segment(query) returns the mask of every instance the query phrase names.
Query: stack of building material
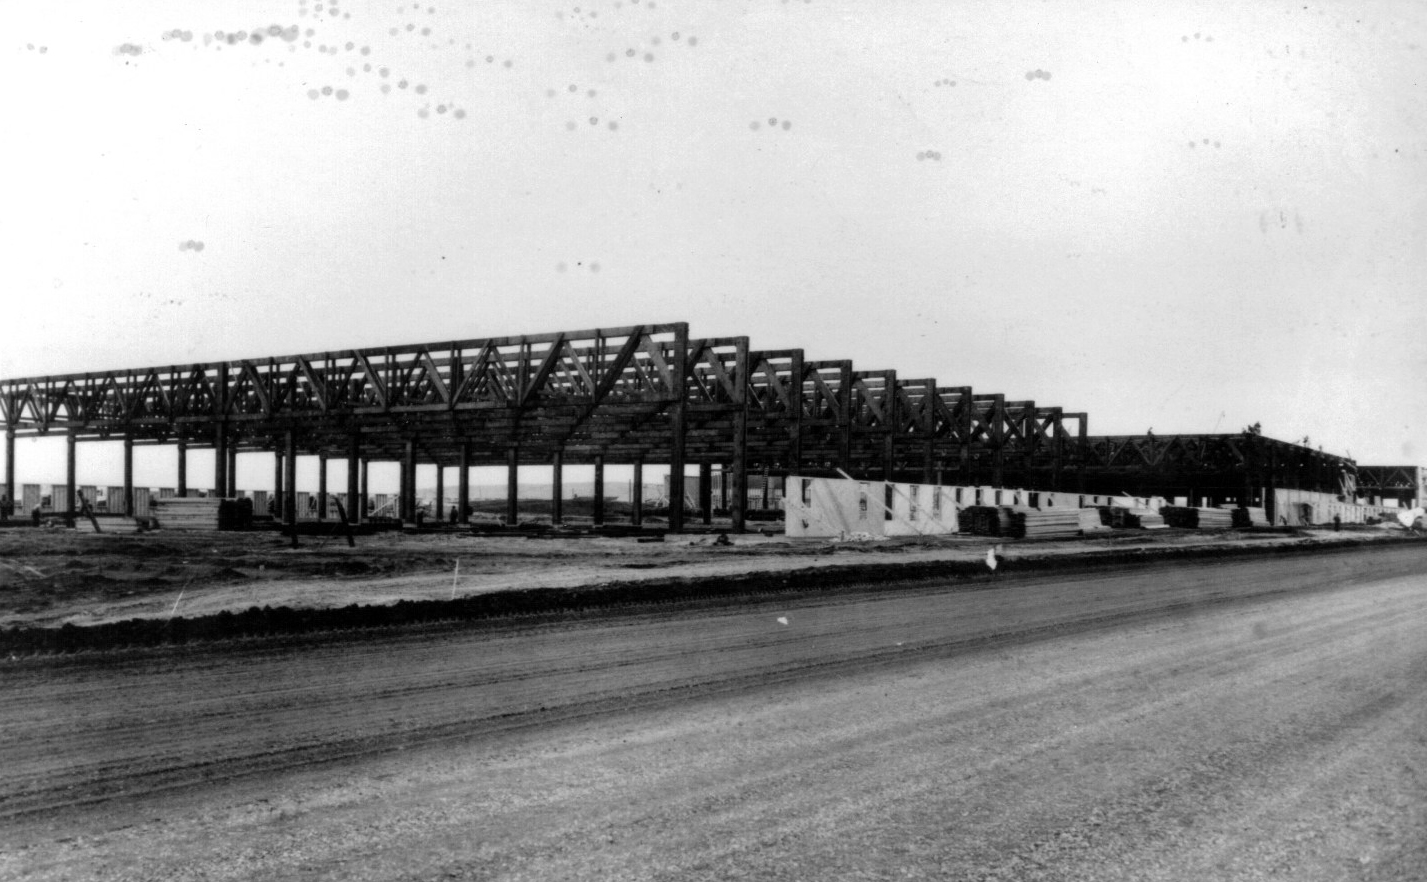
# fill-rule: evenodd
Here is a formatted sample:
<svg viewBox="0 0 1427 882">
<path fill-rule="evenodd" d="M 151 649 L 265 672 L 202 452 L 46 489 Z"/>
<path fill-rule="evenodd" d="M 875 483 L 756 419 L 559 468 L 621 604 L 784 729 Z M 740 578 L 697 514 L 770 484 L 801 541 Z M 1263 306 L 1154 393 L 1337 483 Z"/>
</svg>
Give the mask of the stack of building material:
<svg viewBox="0 0 1427 882">
<path fill-rule="evenodd" d="M 252 517 L 252 499 L 225 499 L 213 497 L 198 498 L 162 498 L 154 501 L 151 513 L 159 528 L 174 530 L 206 530 L 235 529 L 250 526 Z"/>
<path fill-rule="evenodd" d="M 1202 529 L 1230 529 L 1233 525 L 1233 515 L 1231 511 L 1218 508 L 1208 508 L 1203 507 L 1195 509 L 1197 521 L 1197 528 Z"/>
<path fill-rule="evenodd" d="M 959 531 L 976 535 L 993 536 L 1012 536 L 1013 520 L 1010 508 L 995 506 L 970 506 L 959 510 L 958 515 Z"/>
<path fill-rule="evenodd" d="M 1267 527 L 1272 526 L 1266 515 L 1266 509 L 1262 507 L 1239 507 L 1229 511 L 1232 519 L 1233 528 L 1246 529 L 1257 527 Z"/>
<path fill-rule="evenodd" d="M 1029 538 L 1066 538 L 1079 536 L 1081 532 L 1079 511 L 1075 509 L 1060 509 L 1042 510 L 1031 508 L 1018 508 L 1011 510 L 1013 536 Z"/>
<path fill-rule="evenodd" d="M 1198 509 L 1185 506 L 1165 506 L 1159 511 L 1167 526 L 1174 528 L 1181 528 L 1192 529 L 1198 527 Z"/>
</svg>

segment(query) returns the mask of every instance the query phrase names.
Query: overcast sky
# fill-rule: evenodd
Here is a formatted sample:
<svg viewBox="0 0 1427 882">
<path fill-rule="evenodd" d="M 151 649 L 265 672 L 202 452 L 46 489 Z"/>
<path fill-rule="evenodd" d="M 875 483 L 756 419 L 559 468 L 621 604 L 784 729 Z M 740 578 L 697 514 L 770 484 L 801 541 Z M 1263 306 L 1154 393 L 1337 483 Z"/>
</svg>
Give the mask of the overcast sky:
<svg viewBox="0 0 1427 882">
<path fill-rule="evenodd" d="M 1088 413 L 1091 433 L 1235 431 L 1257 420 L 1268 434 L 1374 463 L 1427 463 L 1427 175 L 1425 171 L 1427 15 L 1419 3 L 779 2 L 394 2 L 74 0 L 9 5 L 4 53 L 6 182 L 0 239 L 6 276 L 1 377 L 687 320 L 694 336 L 749 335 L 754 349 L 802 347 L 811 359 L 852 358 L 854 364 Z"/>
</svg>

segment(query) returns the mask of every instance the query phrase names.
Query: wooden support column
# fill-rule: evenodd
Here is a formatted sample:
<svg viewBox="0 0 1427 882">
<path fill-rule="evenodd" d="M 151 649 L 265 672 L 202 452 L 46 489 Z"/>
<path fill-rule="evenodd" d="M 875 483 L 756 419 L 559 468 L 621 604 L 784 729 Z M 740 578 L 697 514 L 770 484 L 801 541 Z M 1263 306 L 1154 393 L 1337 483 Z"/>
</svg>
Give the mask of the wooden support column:
<svg viewBox="0 0 1427 882">
<path fill-rule="evenodd" d="M 761 483 L 761 491 L 760 510 L 766 510 L 769 508 L 769 500 L 771 481 L 771 470 L 769 464 L 765 463 L 762 468 Z"/>
<path fill-rule="evenodd" d="M 435 466 L 435 492 L 436 496 L 435 505 L 435 519 L 439 522 L 445 522 L 447 519 L 447 514 L 445 508 L 444 466 L 438 462 Z"/>
<path fill-rule="evenodd" d="M 214 428 L 214 481 L 213 485 L 219 497 L 226 497 L 228 493 L 228 441 L 225 427 L 221 422 Z"/>
<path fill-rule="evenodd" d="M 719 508 L 727 513 L 729 507 L 729 489 L 731 472 L 731 468 L 727 465 L 720 466 L 720 501 Z"/>
<path fill-rule="evenodd" d="M 16 502 L 15 455 L 15 445 L 16 435 L 13 428 L 7 428 L 5 435 L 5 455 L 6 481 L 4 493 L 9 502 L 9 508 L 0 513 L 7 520 L 13 513 Z"/>
<path fill-rule="evenodd" d="M 67 433 L 66 470 L 66 479 L 64 505 L 62 509 L 57 503 L 54 507 L 57 513 L 62 513 L 67 515 L 74 510 L 76 487 L 76 463 L 77 433 L 72 430 Z"/>
<path fill-rule="evenodd" d="M 698 496 L 701 521 L 705 526 L 711 524 L 712 512 L 712 464 L 708 462 L 701 462 L 699 466 L 699 487 Z"/>
<path fill-rule="evenodd" d="M 551 513 L 552 525 L 558 525 L 563 524 L 563 452 L 557 450 L 552 456 L 552 486 Z"/>
<path fill-rule="evenodd" d="M 1083 494 L 1086 490 L 1086 470 L 1089 452 L 1087 439 L 1088 421 L 1086 413 L 1079 413 L 1078 417 L 1077 460 L 1077 476 L 1078 492 Z"/>
<path fill-rule="evenodd" d="M 469 512 L 470 490 L 469 474 L 470 468 L 470 442 L 462 441 L 460 447 L 460 453 L 458 483 L 458 495 L 459 523 L 468 525 L 470 518 Z"/>
<path fill-rule="evenodd" d="M 930 379 L 925 382 L 922 399 L 923 412 L 921 430 L 924 434 L 922 484 L 940 484 L 940 471 L 937 461 L 935 446 L 936 408 L 937 394 L 935 380 Z"/>
<path fill-rule="evenodd" d="M 851 453 L 852 431 L 852 414 L 851 410 L 852 392 L 852 370 L 850 362 L 843 362 L 840 372 L 840 385 L 841 399 L 838 403 L 840 427 L 839 442 L 839 466 L 843 471 L 853 472 L 853 466 Z"/>
<path fill-rule="evenodd" d="M 792 352 L 790 362 L 790 385 L 788 392 L 791 405 L 788 415 L 789 447 L 787 466 L 790 474 L 799 474 L 802 468 L 802 422 L 805 411 L 803 390 L 804 352 L 799 349 Z M 737 379 L 741 385 L 746 385 L 745 372 L 739 372 Z"/>
<path fill-rule="evenodd" d="M 182 498 L 187 497 L 187 444 L 185 440 L 179 440 L 177 446 L 177 497 Z"/>
<path fill-rule="evenodd" d="M 328 461 L 326 453 L 318 453 L 319 472 L 318 479 L 317 520 L 324 521 L 326 516 L 327 496 Z"/>
<path fill-rule="evenodd" d="M 416 459 L 415 439 L 408 439 L 405 443 L 404 457 L 401 470 L 401 487 L 399 497 L 399 515 L 404 523 L 414 522 L 415 516 L 415 498 L 416 494 L 415 487 Z"/>
<path fill-rule="evenodd" d="M 732 532 L 741 533 L 745 530 L 747 503 L 747 403 L 749 368 L 749 354 L 746 346 L 739 346 L 737 353 L 737 381 L 734 392 L 734 431 L 731 470 L 724 473 L 723 491 L 724 507 L 730 512 Z M 802 378 L 797 377 L 798 395 L 802 394 Z"/>
<path fill-rule="evenodd" d="M 370 495 L 369 490 L 369 468 L 370 460 L 364 457 L 361 460 L 359 499 L 362 520 L 365 521 L 368 516 Z"/>
<path fill-rule="evenodd" d="M 290 429 L 285 432 L 285 450 L 281 460 L 283 468 L 283 484 L 284 488 L 282 513 L 283 523 L 295 529 L 297 518 L 296 470 L 297 450 L 296 432 Z M 296 536 L 294 531 L 294 542 Z"/>
<path fill-rule="evenodd" d="M 273 455 L 274 459 L 273 494 L 272 500 L 271 513 L 276 522 L 282 523 L 285 516 L 285 501 L 283 455 L 282 451 L 274 451 Z M 180 490 L 180 496 L 184 495 Z"/>
<path fill-rule="evenodd" d="M 604 460 L 603 455 L 595 455 L 594 460 L 594 493 L 592 519 L 595 526 L 601 526 L 604 522 Z"/>
<path fill-rule="evenodd" d="M 513 444 L 507 450 L 507 461 L 508 473 L 507 477 L 506 524 L 512 527 L 518 523 L 518 475 L 519 453 L 518 446 Z"/>
<path fill-rule="evenodd" d="M 122 513 L 127 517 L 133 517 L 134 513 L 133 496 L 133 435 L 126 434 L 123 443 L 123 486 Z"/>
<path fill-rule="evenodd" d="M 675 333 L 673 359 L 670 368 L 672 374 L 671 393 L 676 396 L 670 411 L 671 431 L 670 464 L 670 491 L 669 530 L 676 533 L 682 531 L 684 522 L 684 502 L 685 490 L 684 471 L 686 460 L 686 411 L 688 394 L 686 384 L 688 369 L 689 343 L 687 326 L 680 324 Z"/>
<path fill-rule="evenodd" d="M 359 472 L 362 468 L 360 456 L 360 434 L 354 430 L 350 436 L 347 463 L 346 488 L 346 507 L 348 520 L 353 526 L 362 523 L 365 519 L 365 507 L 360 502 Z"/>
<path fill-rule="evenodd" d="M 633 478 L 631 490 L 632 522 L 633 526 L 641 526 L 643 518 L 643 497 L 642 493 L 643 479 L 643 463 L 641 459 L 636 459 L 633 465 Z"/>
<path fill-rule="evenodd" d="M 227 485 L 227 489 L 223 496 L 230 497 L 238 497 L 237 457 L 238 448 L 236 443 L 230 443 L 228 450 Z"/>
</svg>

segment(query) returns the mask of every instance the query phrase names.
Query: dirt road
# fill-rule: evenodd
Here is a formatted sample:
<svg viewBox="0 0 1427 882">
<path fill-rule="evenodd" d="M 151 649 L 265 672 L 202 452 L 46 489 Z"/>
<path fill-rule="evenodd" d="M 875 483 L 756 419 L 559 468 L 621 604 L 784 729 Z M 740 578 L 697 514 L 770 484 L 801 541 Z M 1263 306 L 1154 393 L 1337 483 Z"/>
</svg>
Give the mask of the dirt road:
<svg viewBox="0 0 1427 882">
<path fill-rule="evenodd" d="M 0 877 L 33 879 L 725 879 L 1422 879 L 1427 865 L 1427 555 L 1417 546 L 1311 556 L 1153 567 L 1103 575 L 1011 580 L 980 590 L 880 592 L 801 602 L 778 599 L 737 610 L 697 608 L 565 624 L 387 634 L 372 640 L 300 646 L 269 644 L 9 662 L 0 667 Z"/>
</svg>

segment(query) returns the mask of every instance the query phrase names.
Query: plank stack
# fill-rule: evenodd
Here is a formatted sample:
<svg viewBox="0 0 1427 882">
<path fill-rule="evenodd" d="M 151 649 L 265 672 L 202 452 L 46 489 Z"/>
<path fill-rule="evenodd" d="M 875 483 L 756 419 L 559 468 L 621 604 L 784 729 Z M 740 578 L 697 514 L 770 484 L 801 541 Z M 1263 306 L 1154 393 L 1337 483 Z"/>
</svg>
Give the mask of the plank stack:
<svg viewBox="0 0 1427 882">
<path fill-rule="evenodd" d="M 1201 507 L 1195 509 L 1198 528 L 1216 530 L 1233 528 L 1233 515 L 1231 511 L 1226 509 Z"/>
<path fill-rule="evenodd" d="M 1017 508 L 1011 510 L 1012 524 L 1011 536 L 1030 538 L 1063 538 L 1078 537 L 1081 531 L 1079 510 L 1073 509 L 1064 509 L 1042 510 L 1031 508 Z"/>
<path fill-rule="evenodd" d="M 958 511 L 958 524 L 960 532 L 987 536 L 1010 536 L 1013 526 L 1013 520 L 1009 508 L 994 506 L 968 506 Z"/>
<path fill-rule="evenodd" d="M 251 525 L 252 512 L 251 499 L 192 498 L 168 497 L 155 500 L 152 509 L 152 515 L 161 529 L 180 530 L 206 530 L 236 529 Z"/>
</svg>

